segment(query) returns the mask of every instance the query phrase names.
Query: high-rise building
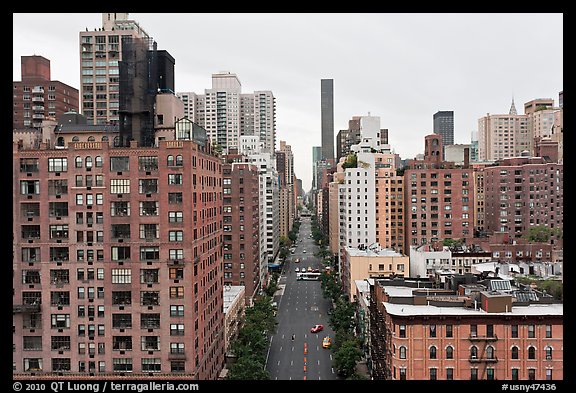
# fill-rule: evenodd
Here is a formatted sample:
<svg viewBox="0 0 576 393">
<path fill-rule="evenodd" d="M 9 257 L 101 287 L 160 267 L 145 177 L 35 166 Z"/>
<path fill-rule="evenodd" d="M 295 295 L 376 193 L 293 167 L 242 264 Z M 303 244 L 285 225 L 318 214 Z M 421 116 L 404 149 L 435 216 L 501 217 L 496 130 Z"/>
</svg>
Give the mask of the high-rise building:
<svg viewBox="0 0 576 393">
<path fill-rule="evenodd" d="M 80 93 L 81 110 L 90 124 L 107 124 L 118 125 L 120 121 L 120 62 L 123 56 L 122 45 L 127 38 L 139 38 L 150 40 L 149 36 L 136 21 L 128 19 L 128 13 L 102 13 L 102 27 L 90 31 L 88 30 L 79 32 L 80 44 L 80 72 L 81 76 Z M 146 67 L 146 63 L 140 66 Z M 144 99 L 140 97 L 136 99 Z"/>
<path fill-rule="evenodd" d="M 508 232 L 511 237 L 521 237 L 527 235 L 529 229 L 535 226 L 546 226 L 552 229 L 563 229 L 563 165 L 540 157 L 517 157 L 499 161 L 497 165 L 484 168 L 485 229 L 490 232 Z"/>
<path fill-rule="evenodd" d="M 425 151 L 423 160 L 409 160 L 407 167 L 404 172 L 405 242 L 405 253 L 409 254 L 409 247 L 427 243 L 427 244 L 445 239 L 471 239 L 474 234 L 474 191 L 473 172 L 467 161 L 460 167 L 456 167 L 453 162 L 442 161 L 442 144 L 440 135 L 432 134 L 425 137 Z"/>
<path fill-rule="evenodd" d="M 454 111 L 439 111 L 433 115 L 433 133 L 436 134 L 441 135 L 442 139 L 442 143 L 444 147 L 450 145 L 454 144 Z"/>
<path fill-rule="evenodd" d="M 50 73 L 50 60 L 40 56 L 35 55 L 31 56 L 21 56 L 21 81 L 13 81 L 13 129 L 40 129 L 44 119 L 51 118 L 55 120 L 63 114 L 70 111 L 78 112 L 78 90 L 59 81 L 52 81 Z"/>
<path fill-rule="evenodd" d="M 259 232 L 259 171 L 256 166 L 247 162 L 245 156 L 238 154 L 223 155 L 224 162 L 223 167 L 223 212 L 224 286 L 234 286 L 239 285 L 245 287 L 245 300 L 247 305 L 251 305 L 255 296 L 261 288 L 260 275 Z"/>
<path fill-rule="evenodd" d="M 292 150 L 290 145 L 287 145 L 285 141 L 280 141 L 280 150 L 276 152 L 276 169 L 278 173 L 280 182 L 279 184 L 280 188 L 280 236 L 284 236 L 288 237 L 289 232 L 292 228 L 295 216 L 295 204 L 294 161 Z"/>
<path fill-rule="evenodd" d="M 361 142 L 361 123 L 360 123 L 362 116 L 353 116 L 351 120 L 349 120 L 349 125 L 347 130 L 340 130 L 337 136 L 336 144 L 337 160 L 348 155 L 351 151 L 351 147 Z M 380 145 L 389 145 L 388 134 L 388 129 L 380 129 L 379 135 L 380 139 Z"/>
<path fill-rule="evenodd" d="M 274 154 L 276 138 L 276 104 L 273 92 L 264 90 L 247 93 L 241 93 L 241 83 L 237 75 L 226 71 L 222 71 L 212 75 L 212 89 L 205 89 L 205 94 L 197 94 L 193 92 L 180 92 L 176 94 L 184 103 L 185 115 L 206 129 L 211 140 L 221 146 L 225 151 L 229 148 L 239 148 L 240 136 L 257 136 L 264 152 L 268 152 Z"/>
<path fill-rule="evenodd" d="M 317 164 L 322 158 L 322 147 L 320 146 L 313 146 L 312 149 L 312 167 L 313 175 L 312 190 L 317 190 L 318 188 L 318 175 Z"/>
<path fill-rule="evenodd" d="M 199 379 L 216 379 L 224 365 L 223 262 L 222 247 L 222 162 L 201 139 L 184 138 L 178 123 L 176 127 L 177 140 L 158 141 L 158 147 L 141 147 L 133 140 L 130 147 L 115 147 L 100 136 L 93 142 L 80 131 L 75 136 L 78 140 L 58 149 L 44 142 L 37 148 L 29 149 L 13 143 L 13 272 L 13 309 L 14 375 L 18 378 L 37 378 L 42 375 L 57 375 L 61 378 L 78 378 L 78 374 L 103 378 L 165 376 L 177 374 L 182 378 Z"/>
<path fill-rule="evenodd" d="M 321 129 L 322 151 L 322 159 L 327 160 L 334 160 L 334 107 L 333 84 L 333 79 L 321 79 Z"/>
</svg>

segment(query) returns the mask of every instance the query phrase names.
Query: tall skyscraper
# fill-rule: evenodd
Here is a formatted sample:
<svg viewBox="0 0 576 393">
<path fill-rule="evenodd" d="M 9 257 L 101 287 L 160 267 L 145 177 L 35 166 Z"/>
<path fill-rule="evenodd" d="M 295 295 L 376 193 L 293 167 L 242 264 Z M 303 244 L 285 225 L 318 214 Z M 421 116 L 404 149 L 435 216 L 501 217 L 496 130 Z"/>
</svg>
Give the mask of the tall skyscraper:
<svg viewBox="0 0 576 393">
<path fill-rule="evenodd" d="M 276 137 L 276 107 L 275 98 L 271 91 L 257 91 L 247 94 L 241 94 L 241 84 L 238 75 L 225 71 L 212 74 L 212 89 L 205 89 L 205 94 L 197 94 L 193 92 L 180 92 L 176 94 L 184 103 L 185 115 L 207 130 L 209 136 L 213 142 L 223 147 L 225 151 L 229 148 L 239 148 L 240 136 L 257 136 L 264 152 L 274 154 Z"/>
<path fill-rule="evenodd" d="M 439 111 L 433 115 L 433 133 L 438 134 L 442 136 L 442 145 L 446 146 L 454 144 L 454 111 Z"/>
<path fill-rule="evenodd" d="M 320 146 L 313 146 L 312 149 L 312 159 L 313 173 L 312 190 L 316 190 L 318 187 L 317 162 L 321 161 L 322 151 L 322 147 Z"/>
<path fill-rule="evenodd" d="M 13 81 L 13 129 L 36 128 L 42 127 L 42 121 L 49 117 L 56 118 L 68 111 L 78 111 L 78 90 L 59 81 L 52 81 L 50 75 L 50 60 L 43 57 L 34 55 L 35 56 L 21 56 L 21 81 Z"/>
<path fill-rule="evenodd" d="M 327 160 L 334 160 L 334 119 L 333 96 L 333 79 L 321 79 L 321 123 L 322 145 L 322 159 Z"/>
<path fill-rule="evenodd" d="M 122 59 L 122 41 L 129 37 L 149 39 L 148 35 L 134 20 L 128 20 L 128 13 L 102 13 L 102 27 L 91 31 L 80 32 L 80 68 L 81 78 L 80 91 L 81 111 L 86 117 L 89 124 L 109 124 L 118 125 L 120 121 L 119 109 L 120 105 L 120 70 L 119 63 Z"/>
</svg>

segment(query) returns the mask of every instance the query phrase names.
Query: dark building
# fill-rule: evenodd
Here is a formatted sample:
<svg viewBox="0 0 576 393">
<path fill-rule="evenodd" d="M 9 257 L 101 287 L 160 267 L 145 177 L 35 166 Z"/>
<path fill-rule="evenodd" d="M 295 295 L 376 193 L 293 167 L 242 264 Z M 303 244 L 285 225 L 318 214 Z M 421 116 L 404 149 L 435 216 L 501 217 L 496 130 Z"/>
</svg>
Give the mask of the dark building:
<svg viewBox="0 0 576 393">
<path fill-rule="evenodd" d="M 349 120 L 349 126 L 347 130 L 340 130 L 336 139 L 336 151 L 337 153 L 336 162 L 338 162 L 340 158 L 348 155 L 351 151 L 351 146 L 361 143 L 361 133 L 360 128 L 361 116 L 353 116 L 351 120 Z M 388 138 L 388 129 L 380 129 L 380 145 L 386 145 L 389 143 Z"/>
<path fill-rule="evenodd" d="M 261 288 L 260 278 L 259 245 L 259 170 L 256 165 L 245 162 L 245 156 L 238 154 L 223 155 L 224 164 L 222 165 L 223 171 L 223 220 L 224 286 L 230 285 L 235 286 L 240 285 L 245 287 L 245 300 L 247 305 L 252 304 L 254 298 Z"/>
<path fill-rule="evenodd" d="M 175 59 L 165 50 L 157 50 L 157 69 L 158 73 L 157 86 L 158 91 L 165 92 L 170 92 L 175 95 L 175 75 L 174 71 L 175 67 Z"/>
<path fill-rule="evenodd" d="M 30 128 L 41 129 L 43 119 L 51 118 L 55 120 L 61 115 L 70 111 L 79 112 L 79 95 L 77 89 L 58 81 L 52 81 L 50 73 L 50 61 L 43 56 L 21 56 L 21 81 L 13 81 L 13 129 L 26 129 Z"/>
<path fill-rule="evenodd" d="M 433 133 L 437 134 L 442 136 L 442 145 L 445 146 L 454 144 L 454 111 L 439 111 L 433 115 Z"/>
<path fill-rule="evenodd" d="M 334 116 L 333 93 L 333 79 L 321 79 L 321 130 L 322 152 L 322 159 L 327 160 L 334 160 Z"/>
</svg>

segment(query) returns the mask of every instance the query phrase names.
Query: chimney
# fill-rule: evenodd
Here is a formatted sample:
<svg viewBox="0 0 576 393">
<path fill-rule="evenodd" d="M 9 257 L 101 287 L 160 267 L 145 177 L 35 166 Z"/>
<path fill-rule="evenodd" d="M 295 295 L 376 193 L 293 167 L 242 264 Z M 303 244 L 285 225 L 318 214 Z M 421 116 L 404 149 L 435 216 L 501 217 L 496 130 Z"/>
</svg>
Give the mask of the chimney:
<svg viewBox="0 0 576 393">
<path fill-rule="evenodd" d="M 470 148 L 466 147 L 465 149 L 464 147 L 464 163 L 463 168 L 469 168 L 469 163 L 470 151 L 469 153 Z"/>
</svg>

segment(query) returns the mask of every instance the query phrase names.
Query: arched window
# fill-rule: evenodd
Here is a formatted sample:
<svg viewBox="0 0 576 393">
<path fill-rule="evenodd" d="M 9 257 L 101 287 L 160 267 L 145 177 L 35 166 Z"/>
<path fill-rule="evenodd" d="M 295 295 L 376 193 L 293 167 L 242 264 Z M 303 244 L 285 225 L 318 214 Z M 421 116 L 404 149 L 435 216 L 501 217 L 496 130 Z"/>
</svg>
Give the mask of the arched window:
<svg viewBox="0 0 576 393">
<path fill-rule="evenodd" d="M 471 359 L 477 359 L 478 357 L 478 348 L 476 346 L 472 346 L 470 349 L 470 355 Z"/>
<path fill-rule="evenodd" d="M 176 158 L 176 164 L 174 165 L 178 166 L 182 166 L 183 164 L 183 159 L 182 155 L 177 155 Z"/>
<path fill-rule="evenodd" d="M 448 346 L 446 349 L 446 358 L 449 359 L 453 359 L 453 348 L 452 346 Z"/>
<path fill-rule="evenodd" d="M 79 156 L 78 155 L 75 159 L 75 167 L 78 168 L 82 168 L 82 158 Z"/>
<path fill-rule="evenodd" d="M 117 136 L 115 138 L 114 136 L 113 142 L 113 146 L 115 147 L 119 147 L 120 145 L 120 138 L 121 137 Z"/>
<path fill-rule="evenodd" d="M 487 359 L 494 359 L 494 348 L 492 346 L 488 346 L 486 349 L 486 355 Z"/>
<path fill-rule="evenodd" d="M 399 351 L 400 355 L 400 359 L 406 359 L 406 347 L 404 346 L 400 346 Z"/>
<path fill-rule="evenodd" d="M 92 168 L 93 160 L 92 162 L 92 157 L 88 156 L 87 156 L 85 160 L 85 164 L 86 168 Z"/>
<path fill-rule="evenodd" d="M 96 156 L 95 159 L 95 166 L 98 167 L 102 167 L 103 163 L 102 157 L 100 156 Z"/>
<path fill-rule="evenodd" d="M 514 359 L 519 359 L 519 354 L 518 347 L 514 346 L 511 350 L 511 358 Z"/>
<path fill-rule="evenodd" d="M 64 138 L 62 137 L 58 137 L 57 140 L 56 145 L 59 146 L 64 146 Z"/>
<path fill-rule="evenodd" d="M 95 140 L 94 136 L 90 136 L 88 139 L 88 142 L 94 142 Z"/>
<path fill-rule="evenodd" d="M 74 136 L 72 139 L 73 142 L 78 142 L 79 141 L 79 137 L 78 136 Z"/>
<path fill-rule="evenodd" d="M 106 136 L 103 136 L 101 140 L 104 141 L 108 141 L 109 140 L 108 136 L 104 135 Z"/>
<path fill-rule="evenodd" d="M 536 348 L 532 346 L 531 345 L 528 349 L 528 359 L 536 359 Z"/>
<path fill-rule="evenodd" d="M 546 360 L 551 360 L 552 358 L 552 347 L 548 346 L 545 348 L 545 352 Z"/>
<path fill-rule="evenodd" d="M 429 350 L 430 358 L 431 359 L 436 359 L 437 351 L 436 347 L 435 346 L 431 346 Z"/>
<path fill-rule="evenodd" d="M 170 166 L 174 166 L 174 156 L 172 155 L 168 155 L 167 158 L 167 165 Z"/>
</svg>

